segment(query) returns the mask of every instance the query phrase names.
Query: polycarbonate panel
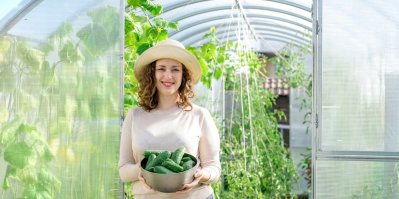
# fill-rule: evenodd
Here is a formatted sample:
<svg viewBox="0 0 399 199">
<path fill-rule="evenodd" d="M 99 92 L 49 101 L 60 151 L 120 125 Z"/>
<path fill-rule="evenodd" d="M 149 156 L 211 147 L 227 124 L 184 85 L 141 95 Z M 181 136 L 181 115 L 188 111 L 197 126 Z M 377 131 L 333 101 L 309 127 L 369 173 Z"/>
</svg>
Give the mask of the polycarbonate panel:
<svg viewBox="0 0 399 199">
<path fill-rule="evenodd" d="M 397 87 L 399 83 L 399 50 L 398 46 L 399 40 L 399 16 L 397 10 L 399 2 L 394 0 L 388 0 L 379 2 L 373 1 L 352 0 L 348 1 L 322 1 L 322 88 L 321 149 L 335 151 L 378 151 L 399 152 L 399 92 Z"/>
<path fill-rule="evenodd" d="M 121 190 L 117 166 L 119 145 L 121 105 L 121 49 L 121 10 L 121 0 L 107 0 L 89 4 L 85 1 L 58 1 L 45 0 L 27 10 L 21 20 L 15 20 L 7 33 L 0 36 L 0 186 L 0 198 L 8 199 L 15 198 L 100 199 L 118 198 Z M 61 11 L 53 17 L 54 8 Z M 11 35 L 18 32 L 19 36 Z M 21 29 L 25 32 L 17 31 Z M 73 8 L 73 12 L 69 8 Z"/>
<path fill-rule="evenodd" d="M 398 182 L 399 174 L 399 162 L 378 162 L 356 161 L 318 161 L 317 168 L 316 183 L 316 189 L 315 198 L 319 199 L 392 199 L 399 198 L 399 186 Z"/>
</svg>

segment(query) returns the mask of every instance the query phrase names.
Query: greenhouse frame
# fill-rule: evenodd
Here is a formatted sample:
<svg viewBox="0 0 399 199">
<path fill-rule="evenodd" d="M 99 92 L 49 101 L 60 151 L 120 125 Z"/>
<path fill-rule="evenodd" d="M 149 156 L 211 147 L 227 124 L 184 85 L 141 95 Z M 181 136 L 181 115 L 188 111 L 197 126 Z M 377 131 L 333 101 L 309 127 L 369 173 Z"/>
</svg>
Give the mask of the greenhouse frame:
<svg viewBox="0 0 399 199">
<path fill-rule="evenodd" d="M 399 198 L 399 78 L 399 2 L 392 0 L 381 1 L 357 0 L 335 1 L 309 0 L 94 0 L 3 0 L 0 4 L 0 198 L 55 198 L 59 199 L 82 198 L 135 198 L 131 182 L 122 182 L 118 170 L 118 163 L 121 138 L 121 128 L 129 108 L 139 106 L 138 85 L 133 68 L 137 58 L 147 49 L 168 38 L 180 41 L 199 61 L 202 73 L 199 83 L 194 88 L 196 95 L 192 102 L 208 109 L 217 126 L 220 139 L 220 158 L 222 169 L 220 178 L 210 185 L 214 192 L 214 198 L 268 198 L 357 199 L 369 198 L 394 199 Z"/>
</svg>

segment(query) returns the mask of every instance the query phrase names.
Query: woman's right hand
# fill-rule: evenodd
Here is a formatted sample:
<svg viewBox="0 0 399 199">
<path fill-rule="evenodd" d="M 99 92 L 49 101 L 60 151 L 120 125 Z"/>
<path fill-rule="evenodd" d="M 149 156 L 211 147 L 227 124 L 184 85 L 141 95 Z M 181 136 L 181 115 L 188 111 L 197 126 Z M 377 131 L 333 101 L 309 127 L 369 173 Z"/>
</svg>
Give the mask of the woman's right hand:
<svg viewBox="0 0 399 199">
<path fill-rule="evenodd" d="M 146 182 L 141 172 L 140 171 L 138 178 L 144 185 L 144 186 L 152 192 L 155 192 L 156 190 L 149 186 Z"/>
</svg>

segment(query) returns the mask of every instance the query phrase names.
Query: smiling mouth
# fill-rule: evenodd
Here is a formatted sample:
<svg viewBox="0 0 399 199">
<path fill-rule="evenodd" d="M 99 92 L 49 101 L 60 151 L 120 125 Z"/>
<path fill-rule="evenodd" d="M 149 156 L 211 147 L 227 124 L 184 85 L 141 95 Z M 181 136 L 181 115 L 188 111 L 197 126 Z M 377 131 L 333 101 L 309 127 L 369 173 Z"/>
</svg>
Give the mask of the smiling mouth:
<svg viewBox="0 0 399 199">
<path fill-rule="evenodd" d="M 161 82 L 164 86 L 169 87 L 175 84 L 174 82 L 165 82 L 161 81 Z"/>
</svg>

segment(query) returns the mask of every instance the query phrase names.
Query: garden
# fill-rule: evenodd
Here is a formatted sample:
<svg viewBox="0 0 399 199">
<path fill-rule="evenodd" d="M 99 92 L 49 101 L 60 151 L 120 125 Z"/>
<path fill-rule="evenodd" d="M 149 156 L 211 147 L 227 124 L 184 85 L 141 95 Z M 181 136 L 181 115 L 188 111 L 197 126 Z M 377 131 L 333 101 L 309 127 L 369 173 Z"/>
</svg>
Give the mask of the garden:
<svg viewBox="0 0 399 199">
<path fill-rule="evenodd" d="M 202 73 L 199 84 L 195 88 L 196 94 L 195 103 L 207 108 L 216 122 L 221 143 L 220 157 L 222 169 L 221 179 L 212 185 L 217 199 L 250 198 L 290 199 L 295 198 L 397 198 L 399 194 L 399 166 L 398 107 L 399 98 L 395 85 L 399 84 L 399 70 L 395 56 L 399 49 L 391 43 L 399 41 L 394 6 L 398 4 L 391 1 L 379 6 L 353 1 L 348 4 L 316 1 L 173 1 L 129 0 L 125 2 L 116 0 L 55 2 L 49 1 L 22 0 L 11 3 L 0 3 L 4 10 L 0 10 L 0 198 L 48 199 L 53 198 L 134 198 L 131 183 L 122 183 L 118 174 L 118 161 L 121 125 L 128 109 L 138 105 L 138 86 L 133 67 L 137 57 L 147 49 L 168 38 L 180 40 L 199 61 Z M 355 4 L 364 10 L 365 20 L 380 20 L 393 17 L 381 25 L 391 32 L 384 38 L 376 37 L 383 29 L 364 30 L 364 35 L 357 38 L 349 37 L 350 33 L 358 32 L 364 21 L 356 21 L 356 16 L 342 14 L 338 6 L 348 9 Z M 345 44 L 334 41 L 334 35 L 352 39 L 347 42 L 359 47 L 354 56 Z M 347 29 L 336 29 L 338 21 Z M 386 9 L 386 16 L 380 11 Z"/>
</svg>

